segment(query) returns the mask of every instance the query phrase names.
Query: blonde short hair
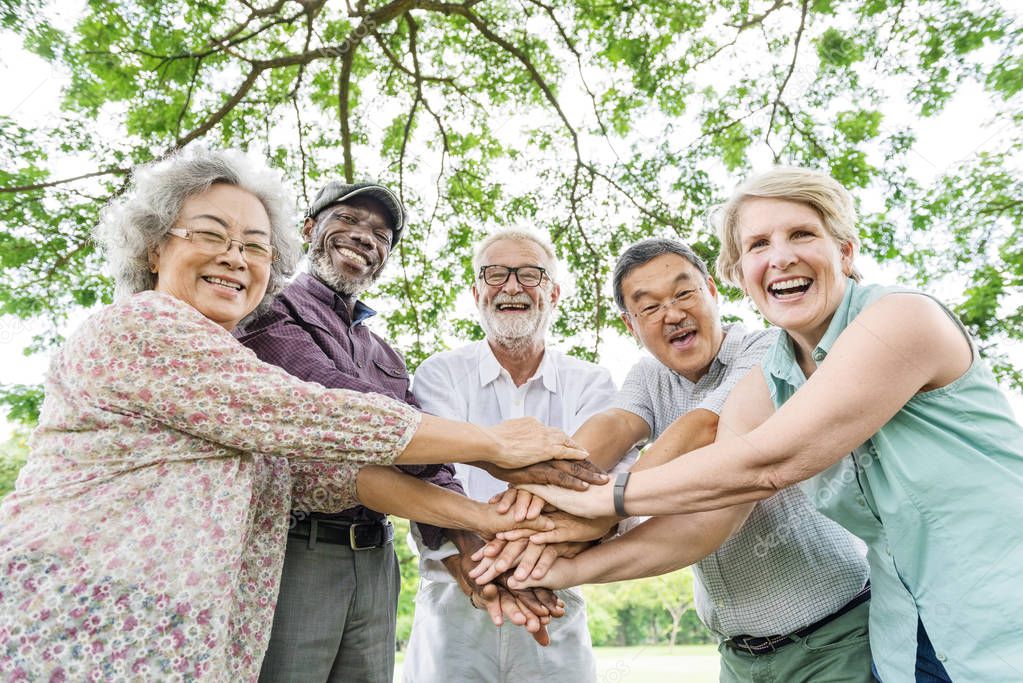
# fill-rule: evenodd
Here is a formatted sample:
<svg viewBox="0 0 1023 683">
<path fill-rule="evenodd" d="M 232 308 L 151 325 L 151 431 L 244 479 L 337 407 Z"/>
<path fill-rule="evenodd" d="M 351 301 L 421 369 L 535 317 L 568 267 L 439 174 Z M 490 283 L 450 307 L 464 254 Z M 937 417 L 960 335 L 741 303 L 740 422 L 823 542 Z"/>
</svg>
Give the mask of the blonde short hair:
<svg viewBox="0 0 1023 683">
<path fill-rule="evenodd" d="M 548 277 L 552 282 L 556 282 L 558 261 L 553 246 L 550 240 L 532 231 L 520 228 L 504 228 L 488 234 L 477 246 L 474 253 L 472 264 L 474 278 L 483 264 L 481 263 L 482 257 L 486 250 L 496 242 L 505 240 L 523 242 L 530 242 L 540 247 L 549 262 L 545 266 Z"/>
<path fill-rule="evenodd" d="M 755 198 L 773 198 L 804 204 L 812 208 L 820 215 L 825 230 L 840 244 L 850 243 L 858 247 L 859 241 L 854 204 L 851 196 L 845 188 L 827 174 L 813 169 L 793 167 L 776 167 L 770 170 L 750 177 L 736 189 L 732 196 L 721 208 L 718 219 L 718 234 L 721 246 L 716 265 L 718 275 L 734 285 L 741 286 L 741 241 L 739 233 L 738 216 L 740 209 L 747 200 Z M 849 276 L 858 282 L 862 277 L 854 265 Z"/>
</svg>

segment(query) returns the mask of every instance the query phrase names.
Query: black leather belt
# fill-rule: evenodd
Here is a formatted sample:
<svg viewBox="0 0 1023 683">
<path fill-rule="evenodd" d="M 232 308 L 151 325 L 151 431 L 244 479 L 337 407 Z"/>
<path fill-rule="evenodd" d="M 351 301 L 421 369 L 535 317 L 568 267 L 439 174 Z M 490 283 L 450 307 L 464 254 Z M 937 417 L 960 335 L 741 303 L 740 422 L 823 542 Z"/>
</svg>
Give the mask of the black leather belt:
<svg viewBox="0 0 1023 683">
<path fill-rule="evenodd" d="M 732 648 L 753 655 L 761 655 L 768 654 L 804 638 L 820 628 L 869 600 L 870 596 L 870 586 L 869 581 L 861 591 L 839 610 L 789 635 L 783 635 L 760 637 L 742 635 L 729 638 L 725 643 Z"/>
<path fill-rule="evenodd" d="M 394 529 L 389 521 L 373 521 L 348 524 L 323 520 L 314 519 L 298 520 L 289 531 L 289 536 L 306 539 L 314 538 L 318 542 L 348 546 L 353 550 L 365 550 L 383 547 L 393 541 Z"/>
</svg>

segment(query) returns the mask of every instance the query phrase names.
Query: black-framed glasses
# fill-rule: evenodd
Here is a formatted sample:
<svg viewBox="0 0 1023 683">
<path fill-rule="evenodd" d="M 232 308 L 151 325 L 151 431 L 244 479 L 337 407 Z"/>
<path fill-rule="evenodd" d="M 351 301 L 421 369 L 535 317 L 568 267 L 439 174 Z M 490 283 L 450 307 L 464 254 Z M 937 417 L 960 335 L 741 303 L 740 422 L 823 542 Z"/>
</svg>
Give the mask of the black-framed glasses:
<svg viewBox="0 0 1023 683">
<path fill-rule="evenodd" d="M 511 276 L 515 275 L 517 282 L 524 287 L 537 287 L 546 275 L 546 270 L 539 266 L 530 266 L 510 267 L 498 265 L 484 265 L 480 269 L 477 277 L 490 286 L 503 286 Z"/>
<path fill-rule="evenodd" d="M 182 227 L 174 227 L 167 231 L 171 234 L 190 241 L 200 250 L 211 255 L 217 255 L 222 254 L 230 250 L 232 244 L 237 243 L 243 256 L 248 262 L 263 263 L 269 263 L 275 259 L 275 250 L 271 244 L 255 241 L 245 241 L 232 238 L 225 232 L 207 228 L 197 229 Z"/>
<path fill-rule="evenodd" d="M 650 324 L 657 324 L 663 321 L 669 310 L 677 307 L 688 312 L 699 300 L 698 293 L 701 287 L 690 289 L 680 292 L 670 300 L 657 304 L 652 304 L 644 306 L 637 311 L 628 313 L 633 317 Z"/>
</svg>

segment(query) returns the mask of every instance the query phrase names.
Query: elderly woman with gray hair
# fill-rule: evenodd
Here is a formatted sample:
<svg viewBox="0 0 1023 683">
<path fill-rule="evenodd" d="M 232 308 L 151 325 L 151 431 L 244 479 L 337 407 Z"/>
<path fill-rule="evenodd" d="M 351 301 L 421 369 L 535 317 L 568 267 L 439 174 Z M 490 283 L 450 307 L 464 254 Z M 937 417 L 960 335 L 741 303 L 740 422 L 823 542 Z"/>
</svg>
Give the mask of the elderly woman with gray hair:
<svg viewBox="0 0 1023 683">
<path fill-rule="evenodd" d="M 269 632 L 283 555 L 289 509 L 339 510 L 351 506 L 365 483 L 358 473 L 362 466 L 480 460 L 510 467 L 584 455 L 560 432 L 525 419 L 487 429 L 425 415 L 383 396 L 328 389 L 295 379 L 279 368 L 261 363 L 229 331 L 277 292 L 300 256 L 282 186 L 272 171 L 238 153 L 198 150 L 138 170 L 128 195 L 108 208 L 96 237 L 107 252 L 118 288 L 118 301 L 89 318 L 52 359 L 39 426 L 15 491 L 0 505 L 0 673 L 16 680 L 256 679 Z M 293 501 L 288 459 L 322 463 L 323 484 L 309 500 Z M 401 475 L 378 466 L 367 487 Z M 424 519 L 450 527 L 452 518 Z"/>
</svg>

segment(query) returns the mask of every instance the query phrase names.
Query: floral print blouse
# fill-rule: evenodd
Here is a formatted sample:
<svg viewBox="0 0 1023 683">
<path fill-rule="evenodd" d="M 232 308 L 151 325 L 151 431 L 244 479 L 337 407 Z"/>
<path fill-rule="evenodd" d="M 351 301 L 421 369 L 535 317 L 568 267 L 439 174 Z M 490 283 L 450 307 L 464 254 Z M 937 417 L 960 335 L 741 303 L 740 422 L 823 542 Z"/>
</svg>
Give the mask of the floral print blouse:
<svg viewBox="0 0 1023 683">
<path fill-rule="evenodd" d="M 7 680 L 256 680 L 272 622 L 291 508 L 336 512 L 355 504 L 355 474 L 361 465 L 391 463 L 409 442 L 420 420 L 415 409 L 378 395 L 328 389 L 296 379 L 277 367 L 263 364 L 225 330 L 179 299 L 147 291 L 98 312 L 70 337 L 51 363 L 40 422 L 15 491 L 0 503 L 0 678 Z M 291 473 L 289 459 L 301 466 Z"/>
</svg>

